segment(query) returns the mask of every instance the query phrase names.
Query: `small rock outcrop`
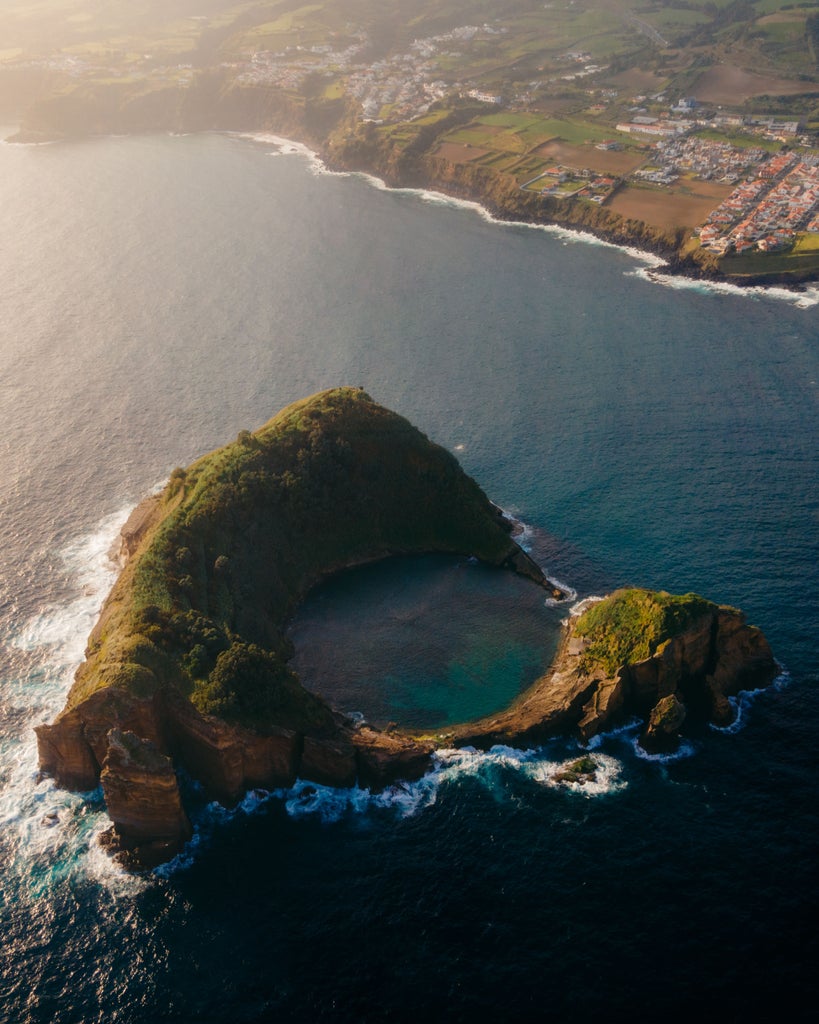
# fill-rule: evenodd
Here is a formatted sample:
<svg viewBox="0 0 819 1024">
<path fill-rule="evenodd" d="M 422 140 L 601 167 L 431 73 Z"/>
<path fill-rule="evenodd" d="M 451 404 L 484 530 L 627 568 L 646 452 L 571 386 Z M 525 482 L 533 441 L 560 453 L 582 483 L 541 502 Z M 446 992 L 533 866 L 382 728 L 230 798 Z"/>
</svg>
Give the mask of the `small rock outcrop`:
<svg viewBox="0 0 819 1024">
<path fill-rule="evenodd" d="M 556 734 L 574 732 L 585 742 L 626 714 L 641 716 L 648 724 L 643 737 L 649 745 L 671 747 L 686 716 L 724 726 L 734 715 L 729 699 L 741 690 L 767 685 L 779 671 L 765 636 L 758 628 L 747 624 L 742 611 L 713 603 L 693 594 L 679 596 L 636 588 L 614 592 L 569 622 L 552 669 L 503 712 L 456 728 L 446 737 L 450 742 L 487 748 L 495 744 L 534 744 Z"/>
<path fill-rule="evenodd" d="M 646 728 L 641 738 L 641 744 L 647 750 L 655 752 L 674 748 L 678 742 L 679 734 L 686 717 L 686 708 L 675 692 L 660 698 L 651 711 Z"/>
<path fill-rule="evenodd" d="M 584 785 L 597 780 L 598 765 L 594 758 L 588 755 L 584 755 L 569 764 L 553 776 L 555 781 L 573 785 Z"/>
</svg>

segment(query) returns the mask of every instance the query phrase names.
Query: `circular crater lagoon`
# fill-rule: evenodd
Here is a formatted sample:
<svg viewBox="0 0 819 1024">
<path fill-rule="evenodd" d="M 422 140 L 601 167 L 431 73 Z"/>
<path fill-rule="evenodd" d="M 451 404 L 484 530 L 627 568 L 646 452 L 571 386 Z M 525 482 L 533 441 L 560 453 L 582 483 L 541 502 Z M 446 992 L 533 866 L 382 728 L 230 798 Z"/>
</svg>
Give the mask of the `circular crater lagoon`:
<svg viewBox="0 0 819 1024">
<path fill-rule="evenodd" d="M 298 611 L 288 632 L 296 650 L 291 664 L 305 686 L 345 713 L 361 713 L 369 723 L 382 727 L 390 721 L 408 729 L 438 729 L 503 709 L 547 670 L 555 654 L 565 609 L 547 605 L 548 592 L 523 577 L 464 558 L 431 555 L 395 558 L 341 573 L 314 590 Z"/>
</svg>

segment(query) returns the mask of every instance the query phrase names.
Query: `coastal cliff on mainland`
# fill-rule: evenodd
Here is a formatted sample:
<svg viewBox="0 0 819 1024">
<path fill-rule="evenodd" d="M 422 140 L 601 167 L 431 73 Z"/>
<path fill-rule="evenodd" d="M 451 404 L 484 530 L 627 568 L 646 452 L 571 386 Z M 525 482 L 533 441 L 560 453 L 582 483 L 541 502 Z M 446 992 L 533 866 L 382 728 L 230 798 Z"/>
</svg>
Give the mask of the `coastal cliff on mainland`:
<svg viewBox="0 0 819 1024">
<path fill-rule="evenodd" d="M 185 133 L 203 131 L 273 132 L 302 142 L 314 149 L 332 170 L 365 172 L 381 178 L 390 186 L 426 188 L 482 204 L 496 219 L 559 226 L 588 233 L 613 244 L 637 248 L 662 258 L 662 272 L 715 280 L 724 279 L 743 286 L 780 284 L 797 288 L 817 277 L 812 255 L 791 259 L 786 269 L 771 260 L 771 270 L 730 267 L 711 250 L 693 243 L 691 227 L 664 227 L 618 214 L 608 206 L 582 200 L 570 201 L 521 189 L 516 176 L 478 163 L 447 160 L 438 142 L 453 129 L 466 125 L 486 109 L 474 101 L 462 99 L 431 123 L 407 122 L 402 131 L 387 131 L 361 116 L 359 105 L 351 97 L 326 95 L 324 79 L 309 80 L 298 90 L 234 80 L 223 69 L 199 69 L 188 84 L 151 85 L 134 81 L 80 82 L 61 91 L 40 94 L 28 107 L 19 131 L 10 141 L 33 142 L 82 138 L 95 135 L 164 131 Z"/>
<path fill-rule="evenodd" d="M 686 716 L 725 725 L 734 715 L 728 699 L 741 689 L 770 682 L 777 669 L 766 639 L 736 611 L 689 594 L 681 597 L 635 589 L 616 592 L 570 620 L 553 667 L 507 710 L 434 736 L 357 726 L 302 685 L 287 663 L 293 651 L 284 633 L 289 617 L 310 589 L 326 576 L 352 566 L 398 554 L 440 552 L 472 555 L 493 566 L 523 574 L 558 598 L 566 597 L 514 541 L 509 523 L 449 453 L 357 388 L 336 388 L 292 404 L 259 429 L 173 473 L 163 492 L 140 503 L 121 532 L 125 566 L 101 612 L 63 710 L 53 723 L 36 728 L 41 768 L 68 789 L 89 790 L 101 782 L 112 826 L 103 841 L 135 866 L 150 866 L 172 857 L 192 834 L 175 775 L 181 765 L 214 798 L 232 804 L 249 788 L 289 786 L 297 777 L 328 785 L 382 788 L 399 780 L 415 780 L 431 768 L 433 751 L 442 746 L 532 745 L 552 735 L 575 732 L 584 741 L 626 714 L 639 714 L 647 722 L 643 742 L 656 750 L 674 746 Z"/>
<path fill-rule="evenodd" d="M 478 115 L 481 107 L 464 106 L 432 125 L 420 129 L 413 141 L 399 146 L 393 138 L 380 133 L 372 123 L 344 124 L 329 137 L 321 152 L 333 169 L 368 172 L 382 178 L 389 186 L 430 188 L 461 199 L 477 201 L 498 219 L 561 226 L 590 233 L 615 244 L 632 246 L 661 255 L 671 266 L 712 273 L 716 267 L 706 259 L 701 264 L 681 256 L 681 251 L 691 233 L 685 228 L 665 229 L 651 226 L 640 220 L 624 218 L 606 207 L 587 202 L 570 202 L 522 190 L 516 177 L 476 163 L 457 163 L 437 154 L 437 139 L 448 131 Z"/>
<path fill-rule="evenodd" d="M 219 71 L 199 71 L 190 85 L 148 89 L 129 83 L 81 84 L 67 92 L 39 97 L 29 106 L 16 141 L 35 141 L 86 137 L 91 135 L 160 131 L 188 132 L 208 130 L 239 131 L 272 131 L 308 144 L 335 170 L 367 172 L 383 179 L 389 186 L 428 188 L 480 203 L 497 219 L 558 225 L 587 232 L 615 244 L 631 246 L 662 256 L 670 271 L 706 277 L 721 277 L 716 257 L 704 250 L 683 253 L 690 233 L 686 228 L 663 229 L 635 219 L 627 219 L 605 207 L 585 202 L 566 202 L 521 190 L 514 176 L 469 163 L 455 163 L 436 155 L 438 137 L 479 113 L 481 106 L 465 102 L 433 125 L 417 128 L 411 141 L 399 145 L 393 137 L 380 132 L 372 121 L 362 121 L 355 103 L 342 99 L 292 92 L 271 86 L 242 84 L 227 80 Z"/>
<path fill-rule="evenodd" d="M 471 161 L 457 162 L 447 158 L 438 143 L 451 131 L 480 116 L 486 109 L 473 100 L 461 99 L 430 122 L 407 121 L 400 131 L 386 130 L 363 118 L 356 100 L 342 95 L 326 95 L 324 79 L 309 79 L 298 89 L 238 81 L 221 68 L 198 69 L 189 83 L 156 85 L 132 81 L 80 82 L 62 90 L 38 94 L 26 111 L 19 132 L 9 141 L 32 142 L 82 138 L 95 135 L 164 131 L 185 133 L 203 131 L 274 132 L 310 145 L 332 170 L 365 172 L 382 178 L 389 186 L 426 188 L 482 204 L 496 219 L 559 226 L 588 233 L 608 242 L 652 253 L 663 261 L 661 272 L 750 286 L 779 284 L 798 289 L 817 277 L 814 255 L 789 255 L 787 267 L 770 255 L 770 270 L 759 264 L 738 266 L 697 243 L 690 227 L 666 227 L 623 216 L 604 204 L 539 195 L 521 187 L 515 175 Z"/>
</svg>

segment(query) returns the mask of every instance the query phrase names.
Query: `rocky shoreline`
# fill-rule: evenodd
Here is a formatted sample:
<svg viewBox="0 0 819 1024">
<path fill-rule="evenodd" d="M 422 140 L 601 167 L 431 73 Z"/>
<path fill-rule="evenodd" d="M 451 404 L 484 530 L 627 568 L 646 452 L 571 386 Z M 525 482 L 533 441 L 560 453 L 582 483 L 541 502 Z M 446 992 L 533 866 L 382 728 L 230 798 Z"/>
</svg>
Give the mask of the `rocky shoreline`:
<svg viewBox="0 0 819 1024">
<path fill-rule="evenodd" d="M 100 782 L 113 825 L 104 838 L 107 849 L 133 868 L 153 867 L 174 855 L 191 835 L 191 824 L 183 808 L 175 771 L 182 764 L 212 798 L 233 806 L 249 789 L 289 787 L 299 778 L 334 787 L 360 786 L 376 792 L 396 783 L 416 781 L 431 769 L 435 750 L 444 747 L 536 746 L 551 737 L 574 734 L 584 743 L 624 718 L 638 714 L 645 721 L 640 743 L 651 752 L 675 749 L 686 715 L 724 727 L 735 715 L 728 698 L 743 690 L 769 684 L 778 671 L 766 638 L 734 608 L 712 606 L 686 630 L 677 634 L 649 657 L 610 671 L 584 660 L 590 641 L 578 632 L 579 615 L 567 621 L 561 643 L 550 669 L 508 708 L 490 716 L 432 735 L 419 735 L 394 727 L 382 731 L 335 715 L 337 729 L 331 737 L 308 736 L 285 728 L 246 729 L 200 713 L 180 694 L 165 690 L 148 701 L 104 691 L 60 716 L 54 724 L 36 728 L 41 769 L 65 788 L 90 791 Z"/>
<path fill-rule="evenodd" d="M 638 715 L 645 722 L 640 742 L 649 750 L 674 749 L 686 715 L 724 727 L 735 717 L 729 699 L 741 690 L 769 683 L 778 671 L 770 647 L 760 630 L 747 624 L 741 610 L 708 603 L 687 627 L 665 640 L 648 658 L 624 662 L 613 670 L 588 655 L 593 641 L 584 631 L 582 615 L 568 620 L 559 650 L 549 671 L 505 711 L 455 728 L 449 738 L 454 745 L 472 745 L 484 749 L 496 744 L 526 747 L 557 735 L 573 733 L 585 743 L 624 716 Z M 631 594 L 650 594 L 642 591 L 617 591 L 602 600 L 613 604 Z M 676 717 L 668 715 L 669 699 L 684 710 Z"/>
<path fill-rule="evenodd" d="M 653 749 L 674 747 L 686 717 L 726 725 L 734 714 L 728 699 L 741 690 L 768 684 L 778 671 L 766 638 L 737 611 L 688 594 L 681 597 L 635 589 L 618 591 L 570 618 L 552 668 L 507 709 L 432 736 L 395 728 L 380 730 L 351 721 L 306 689 L 288 667 L 284 626 L 293 609 L 320 580 L 349 566 L 398 554 L 440 552 L 472 554 L 500 570 L 517 572 L 560 598 L 566 597 L 514 540 L 512 524 L 445 451 L 357 388 L 337 388 L 294 403 L 263 427 L 173 473 L 163 493 L 145 498 L 121 530 L 124 567 L 102 610 L 65 706 L 54 722 L 36 727 L 40 767 L 63 787 L 86 792 L 101 785 L 112 824 L 105 845 L 131 866 L 151 867 L 175 855 L 192 834 L 175 773 L 182 766 L 211 797 L 231 806 L 249 789 L 289 787 L 297 778 L 331 786 L 377 789 L 423 777 L 440 747 L 534 746 L 555 735 L 574 734 L 584 742 L 626 715 L 639 715 L 646 723 L 642 742 Z"/>
</svg>

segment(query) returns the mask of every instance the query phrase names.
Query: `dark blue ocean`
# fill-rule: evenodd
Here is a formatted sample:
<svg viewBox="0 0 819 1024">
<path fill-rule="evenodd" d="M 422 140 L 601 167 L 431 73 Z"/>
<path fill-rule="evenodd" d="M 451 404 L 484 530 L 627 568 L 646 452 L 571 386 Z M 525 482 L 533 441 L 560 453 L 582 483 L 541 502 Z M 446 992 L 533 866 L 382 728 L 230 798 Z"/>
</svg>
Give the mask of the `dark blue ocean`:
<svg viewBox="0 0 819 1024">
<path fill-rule="evenodd" d="M 365 177 L 329 175 L 307 154 L 263 138 L 200 135 L 121 138 L 0 150 L 0 1020 L 14 1024 L 157 1024 L 161 1022 L 623 1020 L 813 1021 L 816 1012 L 819 821 L 819 488 L 819 291 L 749 293 L 653 278 L 651 261 L 567 234 L 493 223 L 478 210 L 417 192 L 389 192 Z M 141 877 L 122 874 L 95 845 L 106 821 L 100 794 L 66 794 L 38 776 L 32 727 L 56 715 L 117 567 L 108 552 L 130 508 L 174 469 L 266 420 L 289 401 L 338 383 L 358 384 L 454 452 L 487 493 L 525 525 L 524 544 L 578 599 L 629 583 L 689 592 L 742 607 L 770 639 L 783 673 L 767 691 L 741 696 L 734 728 L 696 732 L 675 761 L 642 757 L 629 724 L 594 747 L 601 770 L 597 785 L 565 787 L 553 775 L 579 748 L 570 736 L 535 751 L 441 752 L 437 769 L 420 783 L 381 794 L 308 788 L 250 794 L 238 809 L 214 806 L 186 782 L 198 829 L 190 849 L 167 869 Z M 314 594 L 291 627 L 302 677 L 343 707 L 372 719 L 439 725 L 504 704 L 547 665 L 568 606 L 546 607 L 541 592 L 459 559 L 423 559 L 376 566 L 335 580 Z"/>
</svg>

